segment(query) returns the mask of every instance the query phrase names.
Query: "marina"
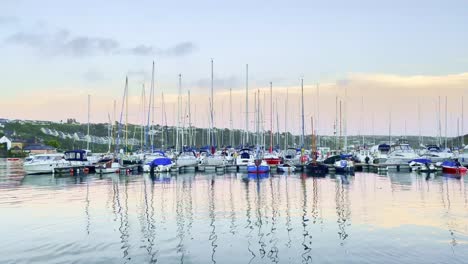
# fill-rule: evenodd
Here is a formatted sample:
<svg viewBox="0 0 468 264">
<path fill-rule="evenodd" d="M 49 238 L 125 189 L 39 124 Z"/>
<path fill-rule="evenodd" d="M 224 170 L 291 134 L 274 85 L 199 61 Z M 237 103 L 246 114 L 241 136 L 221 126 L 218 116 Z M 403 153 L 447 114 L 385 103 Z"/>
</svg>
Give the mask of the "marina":
<svg viewBox="0 0 468 264">
<path fill-rule="evenodd" d="M 460 1 L 250 1 L 112 1 L 4 0 L 0 6 L 0 71 L 0 235 L 0 264 L 105 264 L 109 263 L 252 264 L 347 263 L 366 264 L 449 264 L 468 263 L 468 117 L 466 113 L 468 93 L 468 1 Z"/>
<path fill-rule="evenodd" d="M 440 173 L 422 174 L 406 172 L 386 172 L 382 174 L 356 172 L 354 176 L 329 174 L 322 177 L 311 177 L 302 172 L 279 174 L 275 172 L 265 175 L 236 172 L 198 172 L 150 174 L 95 174 L 63 176 L 49 174 L 25 175 L 20 162 L 1 159 L 0 164 L 0 205 L 2 212 L 0 231 L 4 236 L 1 243 L 0 263 L 91 263 L 146 263 L 150 262 L 171 263 L 269 263 L 338 262 L 345 263 L 380 262 L 385 255 L 385 263 L 427 263 L 428 258 L 433 262 L 465 263 L 468 253 L 468 228 L 466 224 L 468 201 L 467 177 L 454 177 Z"/>
</svg>

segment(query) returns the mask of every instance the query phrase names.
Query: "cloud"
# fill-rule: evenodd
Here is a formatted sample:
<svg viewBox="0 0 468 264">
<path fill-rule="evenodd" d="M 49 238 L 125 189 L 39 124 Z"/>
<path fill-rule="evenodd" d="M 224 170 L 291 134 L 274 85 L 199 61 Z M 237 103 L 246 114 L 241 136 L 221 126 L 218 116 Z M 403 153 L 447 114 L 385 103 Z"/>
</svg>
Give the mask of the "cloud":
<svg viewBox="0 0 468 264">
<path fill-rule="evenodd" d="M 151 55 L 171 57 L 176 57 L 188 55 L 196 50 L 196 46 L 194 43 L 185 41 L 187 42 L 182 42 L 175 45 L 171 47 L 164 49 L 157 48 L 153 46 L 149 45 L 139 45 L 129 49 L 123 52 L 129 54 L 139 56 L 146 56 Z"/>
<path fill-rule="evenodd" d="M 196 50 L 196 46 L 194 43 L 185 41 L 187 42 L 182 42 L 176 45 L 161 52 L 163 54 L 161 55 L 172 56 L 182 56 L 187 55 L 195 51 Z"/>
<path fill-rule="evenodd" d="M 78 57 L 107 54 L 114 52 L 119 48 L 119 43 L 115 40 L 108 38 L 91 37 L 83 36 L 71 37 L 69 32 L 66 30 L 60 30 L 53 34 L 18 32 L 11 35 L 5 39 L 5 43 L 28 47 L 37 51 L 44 55 L 67 56 Z"/>
<path fill-rule="evenodd" d="M 132 48 L 121 47 L 121 45 L 116 39 L 102 37 L 80 36 L 72 36 L 67 30 L 63 29 L 51 34 L 43 32 L 41 33 L 17 32 L 4 39 L 4 42 L 8 44 L 26 47 L 36 51 L 42 55 L 59 56 L 81 57 L 114 54 L 141 56 L 157 55 L 162 56 L 182 56 L 187 55 L 194 51 L 197 47 L 191 42 L 182 42 L 166 49 L 160 49 L 150 45 L 140 44 Z"/>
<path fill-rule="evenodd" d="M 154 52 L 154 47 L 146 45 L 139 45 L 135 47 L 128 50 L 129 53 L 135 55 L 142 55 L 140 56 L 152 55 L 156 52 Z"/>
</svg>

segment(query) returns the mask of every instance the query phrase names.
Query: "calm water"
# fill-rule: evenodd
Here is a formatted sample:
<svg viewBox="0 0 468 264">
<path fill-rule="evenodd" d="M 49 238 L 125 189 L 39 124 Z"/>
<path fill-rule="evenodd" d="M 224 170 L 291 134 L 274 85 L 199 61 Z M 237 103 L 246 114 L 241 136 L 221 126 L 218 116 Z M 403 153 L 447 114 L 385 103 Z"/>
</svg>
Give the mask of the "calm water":
<svg viewBox="0 0 468 264">
<path fill-rule="evenodd" d="M 433 175 L 429 176 L 404 173 L 390 173 L 383 175 L 359 173 L 352 177 L 328 176 L 324 178 L 307 178 L 298 174 L 287 176 L 272 175 L 266 178 L 256 179 L 240 173 L 214 174 L 185 174 L 152 178 L 147 175 L 122 176 L 116 175 L 73 177 L 55 177 L 51 175 L 24 176 L 20 164 L 0 160 L 0 263 L 253 263 L 468 263 L 468 177 L 460 179 Z"/>
</svg>

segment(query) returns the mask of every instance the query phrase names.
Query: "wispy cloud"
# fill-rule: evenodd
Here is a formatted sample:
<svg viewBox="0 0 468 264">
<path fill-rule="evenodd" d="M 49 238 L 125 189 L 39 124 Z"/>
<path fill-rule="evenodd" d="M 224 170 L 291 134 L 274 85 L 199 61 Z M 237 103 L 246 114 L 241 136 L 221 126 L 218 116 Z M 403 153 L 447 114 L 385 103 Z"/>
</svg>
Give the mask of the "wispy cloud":
<svg viewBox="0 0 468 264">
<path fill-rule="evenodd" d="M 141 44 L 127 50 L 123 53 L 127 53 L 133 55 L 144 56 L 151 55 L 171 57 L 176 57 L 188 55 L 194 52 L 197 48 L 195 44 L 191 42 L 185 41 L 165 49 L 157 48 L 153 46 L 149 45 L 145 45 Z"/>
<path fill-rule="evenodd" d="M 195 51 L 196 50 L 196 46 L 194 43 L 186 41 L 187 42 L 182 42 L 172 47 L 162 51 L 162 55 L 171 56 L 182 56 L 187 55 Z"/>
<path fill-rule="evenodd" d="M 166 49 L 157 48 L 151 45 L 140 44 L 130 48 L 122 47 L 118 40 L 104 37 L 80 36 L 73 36 L 68 30 L 62 29 L 51 34 L 43 32 L 39 33 L 23 32 L 17 32 L 4 39 L 4 43 L 26 47 L 36 51 L 42 55 L 57 56 L 83 57 L 90 56 L 114 54 L 141 56 L 155 55 L 164 56 L 183 56 L 191 53 L 197 48 L 192 42 L 182 42 Z"/>
</svg>

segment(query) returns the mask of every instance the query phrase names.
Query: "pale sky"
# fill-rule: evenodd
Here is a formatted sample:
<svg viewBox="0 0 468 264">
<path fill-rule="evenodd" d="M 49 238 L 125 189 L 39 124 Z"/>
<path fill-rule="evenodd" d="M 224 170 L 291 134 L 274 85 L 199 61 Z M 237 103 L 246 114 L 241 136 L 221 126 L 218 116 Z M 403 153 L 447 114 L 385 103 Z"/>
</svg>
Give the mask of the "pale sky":
<svg viewBox="0 0 468 264">
<path fill-rule="evenodd" d="M 362 131 L 388 134 L 388 115 L 392 112 L 392 130 L 397 134 L 407 134 L 419 134 L 418 101 L 421 105 L 421 129 L 423 134 L 436 135 L 436 102 L 441 95 L 443 104 L 448 97 L 448 135 L 457 135 L 457 119 L 461 119 L 461 95 L 465 100 L 465 134 L 468 129 L 468 29 L 468 1 L 213 1 L 154 1 L 106 0 L 100 1 L 2 0 L 0 4 L 0 63 L 1 79 L 0 117 L 28 119 L 57 120 L 73 117 L 85 123 L 87 93 L 92 95 L 91 122 L 106 122 L 115 98 L 119 113 L 125 77 L 129 76 L 131 102 L 129 113 L 131 122 L 139 122 L 142 116 L 139 98 L 143 82 L 149 88 L 152 60 L 156 61 L 157 122 L 160 123 L 160 93 L 166 93 L 166 112 L 169 124 L 174 123 L 174 95 L 177 91 L 177 74 L 183 74 L 183 90 L 192 89 L 193 122 L 199 126 L 207 126 L 207 116 L 211 57 L 215 62 L 215 106 L 217 126 L 229 126 L 229 88 L 233 88 L 234 127 L 245 128 L 245 64 L 249 64 L 250 107 L 252 111 L 254 89 L 267 87 L 271 80 L 274 86 L 274 101 L 278 100 L 280 129 L 284 131 L 285 117 L 289 120 L 287 130 L 298 133 L 300 126 L 298 87 L 301 76 L 306 84 L 306 128 L 310 131 L 310 116 L 317 113 L 315 84 L 320 83 L 320 131 L 331 134 L 335 115 L 335 97 L 337 92 L 344 99 L 344 87 L 348 87 L 348 132 L 354 134 Z M 289 110 L 284 114 L 285 89 L 289 87 L 291 95 Z M 364 118 L 360 117 L 362 96 L 364 96 Z"/>
</svg>

